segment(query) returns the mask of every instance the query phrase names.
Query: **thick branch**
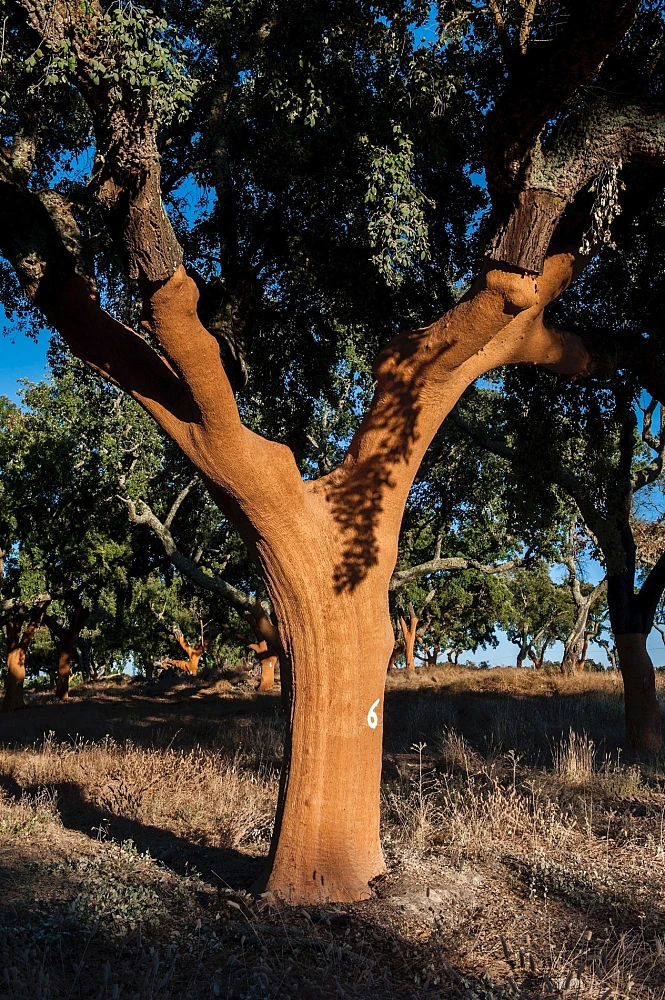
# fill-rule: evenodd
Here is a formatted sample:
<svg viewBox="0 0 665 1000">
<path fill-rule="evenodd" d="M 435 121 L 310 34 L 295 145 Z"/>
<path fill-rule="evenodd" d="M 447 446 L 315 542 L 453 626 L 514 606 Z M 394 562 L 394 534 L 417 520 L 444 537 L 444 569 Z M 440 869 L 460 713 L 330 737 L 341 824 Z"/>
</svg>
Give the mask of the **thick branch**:
<svg viewBox="0 0 665 1000">
<path fill-rule="evenodd" d="M 545 146 L 536 141 L 520 177 L 520 189 L 516 191 L 508 214 L 496 237 L 492 251 L 492 258 L 540 274 L 556 226 L 564 211 L 592 181 L 596 181 L 597 199 L 604 198 L 615 215 L 618 211 L 618 192 L 616 188 L 616 171 L 624 164 L 631 162 L 661 165 L 665 162 L 665 118 L 662 108 L 633 102 L 618 103 L 617 99 L 597 96 L 593 99 L 587 98 L 582 108 L 568 118 Z M 590 232 L 591 239 L 603 241 L 605 234 Z M 609 218 L 602 223 L 609 226 Z"/>
<path fill-rule="evenodd" d="M 504 90 L 493 111 L 486 117 L 486 163 L 488 182 L 493 198 L 499 193 L 516 195 L 523 188 L 524 174 L 528 166 L 528 155 L 546 124 L 554 119 L 575 93 L 591 80 L 608 54 L 624 36 L 635 19 L 639 0 L 579 0 L 573 14 L 554 40 L 529 47 L 524 55 L 511 68 Z"/>
<path fill-rule="evenodd" d="M 580 338 L 543 323 L 543 311 L 570 283 L 577 260 L 575 252 L 564 251 L 548 259 L 544 275 L 538 282 L 500 267 L 488 266 L 465 298 L 436 323 L 395 338 L 380 355 L 373 370 L 378 382 L 372 403 L 352 441 L 343 466 L 323 480 L 326 497 L 344 531 L 350 523 L 346 573 L 349 578 L 356 569 L 349 561 L 362 547 L 364 572 L 368 568 L 367 547 L 379 509 L 385 526 L 392 517 L 397 532 L 407 494 L 425 452 L 441 424 L 465 388 L 480 375 L 502 365 L 517 363 L 545 365 L 564 374 L 586 374 L 592 360 Z M 363 540 L 355 543 L 353 535 L 362 532 Z"/>
<path fill-rule="evenodd" d="M 418 565 L 394 572 L 389 585 L 389 590 L 394 591 L 408 583 L 434 573 L 450 571 L 460 571 L 470 569 L 474 569 L 487 575 L 492 575 L 509 572 L 525 564 L 525 560 L 512 560 L 493 565 L 481 563 L 480 561 L 471 558 L 457 557 L 444 557 L 433 559 Z"/>
</svg>

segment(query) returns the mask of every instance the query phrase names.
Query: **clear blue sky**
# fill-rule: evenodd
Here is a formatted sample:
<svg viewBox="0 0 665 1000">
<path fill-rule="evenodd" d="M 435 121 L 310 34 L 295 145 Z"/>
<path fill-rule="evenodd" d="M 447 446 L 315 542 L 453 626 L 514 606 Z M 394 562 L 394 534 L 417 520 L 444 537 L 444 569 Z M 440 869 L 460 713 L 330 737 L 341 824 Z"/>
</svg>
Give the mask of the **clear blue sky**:
<svg viewBox="0 0 665 1000">
<path fill-rule="evenodd" d="M 0 316 L 0 394 L 8 396 L 13 399 L 17 399 L 18 380 L 22 378 L 37 382 L 44 377 L 45 372 L 48 338 L 47 334 L 42 334 L 38 344 L 31 340 L 21 332 L 12 332 L 11 324 L 5 321 L 4 316 Z"/>
</svg>

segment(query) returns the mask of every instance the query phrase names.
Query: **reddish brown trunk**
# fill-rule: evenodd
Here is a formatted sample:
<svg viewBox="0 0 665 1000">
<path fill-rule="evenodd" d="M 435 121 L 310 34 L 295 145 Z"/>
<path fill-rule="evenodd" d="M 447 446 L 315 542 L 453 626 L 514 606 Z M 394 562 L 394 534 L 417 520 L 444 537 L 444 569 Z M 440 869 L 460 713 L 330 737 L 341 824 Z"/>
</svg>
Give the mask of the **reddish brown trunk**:
<svg viewBox="0 0 665 1000">
<path fill-rule="evenodd" d="M 25 652 L 20 646 L 9 651 L 7 655 L 7 672 L 2 710 L 12 711 L 25 708 L 23 689 L 25 677 Z"/>
<path fill-rule="evenodd" d="M 403 635 L 404 643 L 404 652 L 406 663 L 406 669 L 409 671 L 415 671 L 415 651 L 416 631 L 419 620 L 414 614 L 411 614 L 408 627 L 404 617 L 400 616 L 400 624 Z"/>
<path fill-rule="evenodd" d="M 55 692 L 56 696 L 59 700 L 68 700 L 73 648 L 74 643 L 72 636 L 66 635 L 61 641 L 58 660 L 58 667 Z"/>
<path fill-rule="evenodd" d="M 34 617 L 23 630 L 24 615 L 17 620 L 8 622 L 6 626 L 7 646 L 7 671 L 4 695 L 2 707 L 3 711 L 12 711 L 25 708 L 23 690 L 26 673 L 25 667 L 27 651 L 41 623 L 41 611 L 38 616 Z"/>
<path fill-rule="evenodd" d="M 275 670 L 278 663 L 278 657 L 269 651 L 266 640 L 261 640 L 260 642 L 249 644 L 249 648 L 256 653 L 260 663 L 261 673 L 259 683 L 256 690 L 261 692 L 272 691 L 275 685 Z"/>
<path fill-rule="evenodd" d="M 276 821 L 264 888 L 296 902 L 351 901 L 369 896 L 369 882 L 384 870 L 379 834 L 382 714 L 386 667 L 394 642 L 389 618 L 388 586 L 396 562 L 400 523 L 409 491 L 425 453 L 443 421 L 467 386 L 488 370 L 512 363 L 543 364 L 564 375 L 584 372 L 590 357 L 580 339 L 549 327 L 543 321 L 543 309 L 570 283 L 577 254 L 574 249 L 552 257 L 538 280 L 489 263 L 464 298 L 435 324 L 394 338 L 379 355 L 373 369 L 377 389 L 340 468 L 318 480 L 303 482 L 292 451 L 243 427 L 231 386 L 221 364 L 218 342 L 197 320 L 197 288 L 181 266 L 169 280 L 142 284 L 144 320 L 160 349 L 161 357 L 145 341 L 104 314 L 81 278 L 73 277 L 47 315 L 76 352 L 94 368 L 130 390 L 202 472 L 211 493 L 236 524 L 259 564 L 275 613 L 290 680 L 289 720 Z"/>
<path fill-rule="evenodd" d="M 180 669 L 193 676 L 197 676 L 199 662 L 203 654 L 209 647 L 211 640 L 207 638 L 193 647 L 187 643 L 181 633 L 176 633 L 176 638 L 178 642 L 188 656 L 187 660 L 166 659 L 162 661 L 164 667 L 169 667 Z"/>
<path fill-rule="evenodd" d="M 384 574 L 370 574 L 353 588 L 338 589 L 335 583 L 340 551 L 328 521 L 328 538 L 323 530 L 324 520 L 317 531 L 313 523 L 296 546 L 284 536 L 280 552 L 262 550 L 266 575 L 280 628 L 280 634 L 291 668 L 291 695 L 283 771 L 268 871 L 258 888 L 301 902 L 360 900 L 370 895 L 369 883 L 385 869 L 379 835 L 383 700 L 387 661 L 395 643 L 389 617 L 387 582 L 395 560 L 391 551 Z M 299 561 L 297 574 L 293 573 L 293 551 L 307 552 L 307 560 Z"/>
<path fill-rule="evenodd" d="M 646 647 L 647 636 L 641 633 L 615 635 L 615 640 L 624 688 L 626 731 L 628 742 L 634 746 L 656 751 L 662 748 L 662 736 L 660 708 L 656 692 L 654 668 Z"/>
</svg>

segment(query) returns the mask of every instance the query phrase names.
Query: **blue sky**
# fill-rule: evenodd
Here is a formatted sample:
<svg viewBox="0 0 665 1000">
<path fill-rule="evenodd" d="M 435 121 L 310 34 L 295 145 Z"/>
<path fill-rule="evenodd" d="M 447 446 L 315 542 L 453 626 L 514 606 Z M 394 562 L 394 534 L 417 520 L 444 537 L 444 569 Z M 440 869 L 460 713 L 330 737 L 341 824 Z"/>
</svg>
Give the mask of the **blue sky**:
<svg viewBox="0 0 665 1000">
<path fill-rule="evenodd" d="M 0 394 L 6 395 L 15 400 L 17 399 L 18 380 L 22 378 L 37 382 L 44 377 L 46 364 L 46 353 L 48 346 L 48 338 L 46 334 L 42 334 L 37 344 L 20 332 L 12 333 L 11 326 L 2 317 L 0 327 L 4 335 L 0 336 Z"/>
</svg>

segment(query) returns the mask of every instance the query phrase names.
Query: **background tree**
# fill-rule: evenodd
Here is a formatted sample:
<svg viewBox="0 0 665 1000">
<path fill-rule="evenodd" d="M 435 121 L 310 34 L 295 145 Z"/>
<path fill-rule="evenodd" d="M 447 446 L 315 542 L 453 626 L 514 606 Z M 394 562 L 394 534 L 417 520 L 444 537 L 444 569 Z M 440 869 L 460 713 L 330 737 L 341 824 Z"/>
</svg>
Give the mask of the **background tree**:
<svg viewBox="0 0 665 1000">
<path fill-rule="evenodd" d="M 665 556 L 652 564 L 650 571 L 639 578 L 632 527 L 634 505 L 643 490 L 648 494 L 661 480 L 665 450 L 665 412 L 653 397 L 641 407 L 641 428 L 638 424 L 639 385 L 629 379 L 609 378 L 601 388 L 533 372 L 506 372 L 502 407 L 494 394 L 495 421 L 490 433 L 464 417 L 464 402 L 455 420 L 479 443 L 510 461 L 515 478 L 515 493 L 541 523 L 556 518 L 562 496 L 573 502 L 594 541 L 596 553 L 607 574 L 607 603 L 624 684 L 627 735 L 633 744 L 654 748 L 662 743 L 660 716 L 653 667 L 645 646 L 665 583 Z M 532 455 L 539 455 L 539 480 L 534 484 Z M 659 418 L 659 430 L 654 429 L 654 417 Z M 581 633 L 573 644 L 583 642 Z"/>
</svg>

